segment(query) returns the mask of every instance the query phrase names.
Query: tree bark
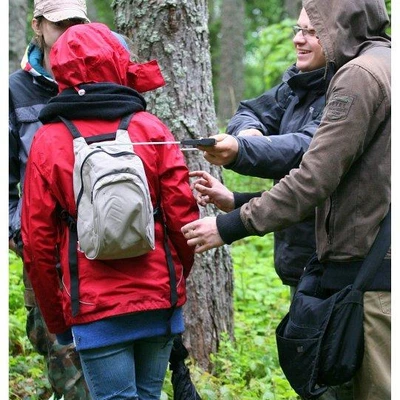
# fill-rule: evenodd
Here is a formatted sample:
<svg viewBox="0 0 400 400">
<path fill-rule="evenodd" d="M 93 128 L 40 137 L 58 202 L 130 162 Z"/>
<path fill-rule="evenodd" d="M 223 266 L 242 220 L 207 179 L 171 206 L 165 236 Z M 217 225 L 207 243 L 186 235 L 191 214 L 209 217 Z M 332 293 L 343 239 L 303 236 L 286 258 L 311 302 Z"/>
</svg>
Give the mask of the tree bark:
<svg viewBox="0 0 400 400">
<path fill-rule="evenodd" d="M 289 18 L 297 19 L 299 16 L 302 6 L 302 1 L 300 0 L 285 0 L 284 3 L 285 9 Z"/>
<path fill-rule="evenodd" d="M 243 0 L 223 0 L 221 14 L 221 46 L 219 60 L 219 64 L 218 97 L 218 120 L 221 126 L 226 126 L 228 121 L 236 111 L 240 100 L 242 100 L 244 92 L 244 57 L 245 53 L 244 42 L 245 28 L 244 24 L 245 18 L 245 9 Z"/>
<path fill-rule="evenodd" d="M 11 5 L 9 3 L 9 74 L 19 69 L 21 60 L 25 51 L 26 45 L 27 24 L 28 0 L 13 0 Z"/>
<path fill-rule="evenodd" d="M 157 58 L 166 81 L 166 86 L 145 95 L 149 111 L 158 116 L 170 129 L 176 139 L 205 137 L 218 133 L 211 81 L 211 66 L 208 33 L 208 14 L 206 0 L 185 0 L 178 2 L 163 0 L 115 0 L 113 4 L 116 29 L 133 40 L 141 62 Z M 197 256 L 190 276 L 187 283 L 188 301 L 184 309 L 186 329 L 184 342 L 193 358 L 205 369 L 211 370 L 210 354 L 217 351 L 222 332 L 227 332 L 233 339 L 233 276 L 232 263 L 229 248 L 223 247 Z M 222 181 L 221 169 L 210 165 L 197 150 L 185 153 L 189 170 L 205 169 Z M 207 207 L 202 216 L 216 214 L 216 209 Z"/>
<path fill-rule="evenodd" d="M 96 2 L 95 0 L 86 0 L 87 10 L 87 15 L 91 22 L 95 22 L 98 21 L 98 15 L 97 11 Z M 110 29 L 112 29 L 111 25 L 110 27 L 109 25 Z"/>
</svg>

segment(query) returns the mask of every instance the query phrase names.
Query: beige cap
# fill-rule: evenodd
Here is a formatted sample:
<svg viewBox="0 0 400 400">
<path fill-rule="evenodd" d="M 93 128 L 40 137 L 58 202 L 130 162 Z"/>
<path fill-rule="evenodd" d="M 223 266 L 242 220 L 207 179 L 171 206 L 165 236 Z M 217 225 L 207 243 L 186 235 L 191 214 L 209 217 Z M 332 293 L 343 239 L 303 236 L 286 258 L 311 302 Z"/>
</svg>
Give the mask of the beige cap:
<svg viewBox="0 0 400 400">
<path fill-rule="evenodd" d="M 85 0 L 34 0 L 34 11 L 33 16 L 35 17 L 42 16 L 48 20 L 52 22 L 56 22 L 65 20 L 73 18 L 78 18 L 90 22 L 87 16 L 87 9 Z"/>
</svg>

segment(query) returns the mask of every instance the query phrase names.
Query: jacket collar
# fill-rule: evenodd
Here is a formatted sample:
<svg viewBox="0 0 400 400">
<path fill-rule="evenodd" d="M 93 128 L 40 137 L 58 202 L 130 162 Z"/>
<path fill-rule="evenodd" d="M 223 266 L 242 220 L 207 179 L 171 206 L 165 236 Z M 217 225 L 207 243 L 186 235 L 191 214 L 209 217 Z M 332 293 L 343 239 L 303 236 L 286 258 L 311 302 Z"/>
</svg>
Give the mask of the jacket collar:
<svg viewBox="0 0 400 400">
<path fill-rule="evenodd" d="M 309 93 L 313 93 L 322 94 L 326 92 L 327 83 L 325 77 L 325 67 L 320 68 L 316 70 L 308 72 L 300 72 L 295 65 L 292 65 L 286 72 L 283 79 L 297 95 L 301 99 Z"/>
<path fill-rule="evenodd" d="M 49 73 L 44 69 L 42 65 L 43 59 L 43 53 L 40 49 L 36 44 L 34 40 L 32 40 L 27 47 L 24 55 L 21 61 L 21 68 L 28 73 L 33 76 L 35 81 L 42 85 L 46 87 L 50 86 L 52 90 L 57 89 L 57 83 Z"/>
<path fill-rule="evenodd" d="M 93 83 L 79 85 L 79 92 L 73 88 L 65 89 L 59 94 L 51 99 L 41 111 L 39 115 L 39 120 L 44 124 L 59 121 L 59 115 L 72 120 L 76 119 L 97 120 L 113 120 L 134 112 L 146 110 L 146 103 L 144 98 L 135 90 L 125 86 L 111 83 Z"/>
</svg>

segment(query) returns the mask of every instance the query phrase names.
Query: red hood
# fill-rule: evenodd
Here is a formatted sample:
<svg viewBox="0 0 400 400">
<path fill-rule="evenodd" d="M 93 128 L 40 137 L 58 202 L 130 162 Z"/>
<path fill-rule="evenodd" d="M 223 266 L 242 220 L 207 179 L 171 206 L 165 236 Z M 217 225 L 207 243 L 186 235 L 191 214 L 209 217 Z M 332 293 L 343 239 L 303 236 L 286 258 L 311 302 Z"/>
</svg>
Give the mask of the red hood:
<svg viewBox="0 0 400 400">
<path fill-rule="evenodd" d="M 99 23 L 73 25 L 63 33 L 52 47 L 50 54 L 50 62 L 55 79 L 58 83 L 60 92 L 69 87 L 77 87 L 83 83 L 89 83 L 110 82 L 131 87 L 139 92 L 143 92 L 155 89 L 164 85 L 164 80 L 156 60 L 143 64 L 138 64 L 131 61 L 129 53 L 106 25 Z"/>
</svg>

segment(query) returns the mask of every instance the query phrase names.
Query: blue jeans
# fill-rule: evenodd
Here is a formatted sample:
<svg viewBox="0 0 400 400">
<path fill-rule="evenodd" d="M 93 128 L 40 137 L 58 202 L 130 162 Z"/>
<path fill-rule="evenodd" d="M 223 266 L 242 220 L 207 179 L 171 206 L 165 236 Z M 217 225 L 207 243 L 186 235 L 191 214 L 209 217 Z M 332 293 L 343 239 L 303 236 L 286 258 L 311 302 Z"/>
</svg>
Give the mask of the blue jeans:
<svg viewBox="0 0 400 400">
<path fill-rule="evenodd" d="M 95 349 L 83 350 L 79 352 L 84 375 L 93 400 L 127 400 L 151 400 L 160 398 L 162 388 L 168 364 L 174 336 L 159 336 Z"/>
</svg>

